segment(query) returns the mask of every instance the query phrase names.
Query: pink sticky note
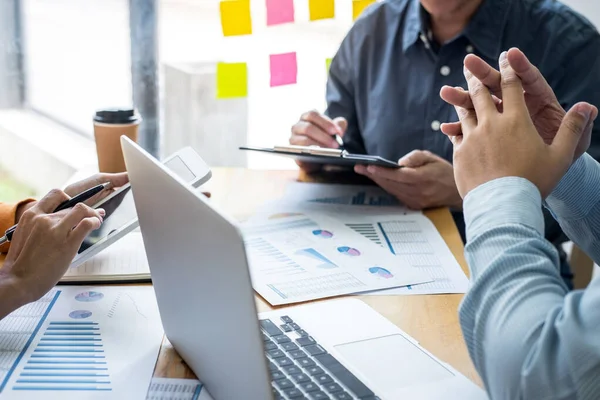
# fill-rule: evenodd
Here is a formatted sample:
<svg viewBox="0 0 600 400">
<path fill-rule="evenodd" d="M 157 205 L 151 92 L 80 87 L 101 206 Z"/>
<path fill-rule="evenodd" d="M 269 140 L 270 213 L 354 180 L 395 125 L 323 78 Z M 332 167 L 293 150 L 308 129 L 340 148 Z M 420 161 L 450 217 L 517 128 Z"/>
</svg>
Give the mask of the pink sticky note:
<svg viewBox="0 0 600 400">
<path fill-rule="evenodd" d="M 266 0 L 267 14 L 267 25 L 269 26 L 292 22 L 294 22 L 294 0 Z"/>
<path fill-rule="evenodd" d="M 273 87 L 285 85 L 296 84 L 297 82 L 297 56 L 295 52 L 290 53 L 278 54 L 270 55 L 270 67 L 271 75 L 270 86 Z"/>
</svg>

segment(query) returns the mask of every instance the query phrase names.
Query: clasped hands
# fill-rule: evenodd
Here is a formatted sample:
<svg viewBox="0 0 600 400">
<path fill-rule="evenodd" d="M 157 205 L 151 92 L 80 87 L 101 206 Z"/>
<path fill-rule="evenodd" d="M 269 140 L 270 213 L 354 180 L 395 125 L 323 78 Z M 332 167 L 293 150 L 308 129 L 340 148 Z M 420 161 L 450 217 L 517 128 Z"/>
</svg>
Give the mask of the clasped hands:
<svg viewBox="0 0 600 400">
<path fill-rule="evenodd" d="M 594 106 L 584 102 L 574 105 L 567 113 L 561 106 L 552 90 L 538 69 L 532 65 L 523 53 L 516 48 L 501 54 L 499 61 L 500 71 L 494 69 L 477 56 L 471 55 L 466 57 L 464 71 L 468 86 L 468 92 L 461 88 L 443 87 L 440 96 L 450 104 L 454 105 L 460 121 L 456 123 L 443 124 L 441 129 L 450 139 L 454 146 L 454 173 L 458 190 L 463 198 L 476 187 L 497 178 L 512 176 L 525 178 L 537 186 L 543 198 L 547 197 L 570 167 L 589 147 L 594 122 L 598 115 L 598 109 Z"/>
</svg>

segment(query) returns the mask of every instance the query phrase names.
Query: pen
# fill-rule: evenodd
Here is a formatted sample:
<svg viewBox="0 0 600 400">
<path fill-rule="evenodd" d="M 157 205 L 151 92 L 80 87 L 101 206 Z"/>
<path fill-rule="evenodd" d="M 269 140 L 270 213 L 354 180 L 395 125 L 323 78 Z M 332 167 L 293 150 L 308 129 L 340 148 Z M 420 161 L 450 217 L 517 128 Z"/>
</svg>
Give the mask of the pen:
<svg viewBox="0 0 600 400">
<path fill-rule="evenodd" d="M 337 133 L 335 136 L 335 139 L 339 145 L 339 148 L 343 150 L 344 149 L 344 145 L 343 140 Z"/>
<path fill-rule="evenodd" d="M 54 213 L 73 207 L 77 204 L 88 200 L 97 194 L 101 192 L 110 186 L 110 183 L 105 183 L 96 186 L 85 191 L 79 194 L 72 198 L 61 203 L 54 211 Z M 12 237 L 18 225 L 14 225 L 6 231 L 4 236 L 0 240 L 0 245 L 12 240 Z"/>
</svg>

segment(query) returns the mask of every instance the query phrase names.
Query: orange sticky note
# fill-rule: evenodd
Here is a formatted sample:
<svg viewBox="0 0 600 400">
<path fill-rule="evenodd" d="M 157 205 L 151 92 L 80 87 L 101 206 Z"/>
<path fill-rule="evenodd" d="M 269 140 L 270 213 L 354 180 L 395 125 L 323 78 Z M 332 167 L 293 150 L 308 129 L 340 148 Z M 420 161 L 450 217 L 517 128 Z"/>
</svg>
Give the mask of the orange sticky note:
<svg viewBox="0 0 600 400">
<path fill-rule="evenodd" d="M 376 2 L 376 0 L 353 0 L 353 20 L 356 20 L 365 9 L 372 4 Z"/>
<path fill-rule="evenodd" d="M 309 18 L 311 21 L 325 19 L 330 19 L 335 17 L 335 5 L 334 0 L 309 0 Z"/>
<path fill-rule="evenodd" d="M 225 63 L 221 62 L 217 64 L 217 98 L 220 99 L 236 98 L 247 97 L 248 91 L 248 82 L 247 63 Z"/>
<path fill-rule="evenodd" d="M 252 33 L 252 24 L 250 6 L 250 0 L 221 0 L 220 7 L 221 23 L 224 37 L 225 36 L 247 35 Z"/>
<path fill-rule="evenodd" d="M 332 58 L 327 58 L 326 61 L 326 70 L 328 74 L 329 72 L 332 61 Z"/>
</svg>

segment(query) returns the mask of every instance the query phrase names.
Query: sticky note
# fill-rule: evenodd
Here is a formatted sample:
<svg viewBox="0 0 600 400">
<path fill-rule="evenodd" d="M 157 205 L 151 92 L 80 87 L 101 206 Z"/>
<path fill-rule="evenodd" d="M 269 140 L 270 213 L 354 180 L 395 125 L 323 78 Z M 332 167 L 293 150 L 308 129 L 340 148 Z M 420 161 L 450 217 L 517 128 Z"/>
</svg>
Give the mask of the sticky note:
<svg viewBox="0 0 600 400">
<path fill-rule="evenodd" d="M 329 72 L 332 61 L 332 58 L 327 58 L 326 61 L 326 70 L 328 74 Z"/>
<path fill-rule="evenodd" d="M 334 0 L 309 0 L 309 19 L 312 21 L 317 20 L 335 18 L 335 7 Z"/>
<path fill-rule="evenodd" d="M 220 4 L 221 23 L 224 36 L 248 35 L 252 33 L 252 24 L 250 6 L 250 0 L 222 0 Z"/>
<path fill-rule="evenodd" d="M 353 20 L 356 20 L 364 10 L 365 9 L 370 5 L 376 2 L 376 0 L 353 0 Z"/>
<path fill-rule="evenodd" d="M 281 24 L 286 23 L 294 22 L 294 0 L 266 0 L 267 16 L 267 25 L 269 26 Z"/>
<path fill-rule="evenodd" d="M 271 73 L 270 86 L 273 87 L 293 84 L 297 84 L 297 56 L 295 52 L 290 53 L 278 54 L 270 55 L 270 71 Z"/>
<path fill-rule="evenodd" d="M 217 64 L 217 98 L 221 99 L 247 97 L 248 91 L 248 84 L 247 63 L 223 63 L 221 62 Z"/>
</svg>

